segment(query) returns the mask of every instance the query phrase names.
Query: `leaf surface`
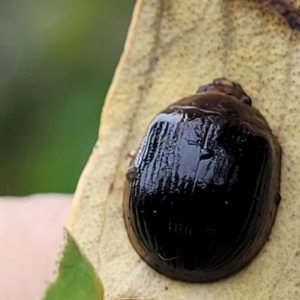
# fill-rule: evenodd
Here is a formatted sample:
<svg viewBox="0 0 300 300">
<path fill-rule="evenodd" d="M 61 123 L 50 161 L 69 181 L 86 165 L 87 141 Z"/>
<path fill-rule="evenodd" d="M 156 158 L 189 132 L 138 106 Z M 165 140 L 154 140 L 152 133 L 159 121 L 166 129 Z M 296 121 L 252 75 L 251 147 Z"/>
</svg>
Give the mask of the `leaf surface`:
<svg viewBox="0 0 300 300">
<path fill-rule="evenodd" d="M 300 298 L 300 128 L 300 34 L 293 32 L 276 11 L 256 0 L 168 0 L 138 0 L 135 9 L 123 54 L 117 69 L 103 109 L 99 138 L 78 184 L 69 225 L 73 233 L 98 270 L 104 283 L 106 299 L 164 299 L 168 300 L 195 299 L 230 300 L 235 299 L 275 300 L 282 299 L 294 300 Z M 151 120 L 161 110 L 171 103 L 181 98 L 195 93 L 198 86 L 208 83 L 220 76 L 239 82 L 252 98 L 254 107 L 258 108 L 268 121 L 274 133 L 278 138 L 283 150 L 282 165 L 281 200 L 276 221 L 269 240 L 256 258 L 243 270 L 224 280 L 210 284 L 189 284 L 171 280 L 157 273 L 142 261 L 133 249 L 127 237 L 122 218 L 123 185 L 128 164 L 127 153 L 136 149 Z M 293 1 L 296 7 L 300 5 L 298 0 Z"/>
</svg>

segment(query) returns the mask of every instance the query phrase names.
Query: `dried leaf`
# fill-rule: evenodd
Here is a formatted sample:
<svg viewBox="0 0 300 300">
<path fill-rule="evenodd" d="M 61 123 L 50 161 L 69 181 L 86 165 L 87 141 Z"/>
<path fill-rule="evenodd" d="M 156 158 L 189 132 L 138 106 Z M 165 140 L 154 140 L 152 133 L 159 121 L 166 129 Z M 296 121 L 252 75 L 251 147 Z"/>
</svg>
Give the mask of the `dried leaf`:
<svg viewBox="0 0 300 300">
<path fill-rule="evenodd" d="M 106 101 L 101 120 L 101 129 L 98 142 L 82 175 L 76 193 L 69 227 L 98 270 L 105 286 L 106 299 L 213 299 L 217 300 L 248 299 L 263 300 L 300 299 L 300 202 L 297 197 L 300 193 L 300 111 L 299 107 L 300 89 L 300 33 L 293 32 L 283 19 L 270 7 L 257 0 L 201 0 L 138 0 L 124 50 Z M 198 86 L 211 82 L 215 78 L 223 76 L 240 83 L 252 98 L 254 106 L 263 113 L 281 144 L 283 150 L 281 191 L 282 199 L 275 224 L 269 240 L 263 249 L 250 265 L 227 279 L 211 284 L 189 284 L 171 280 L 157 273 L 142 261 L 133 249 L 127 237 L 122 218 L 122 197 L 125 174 L 128 164 L 125 154 L 137 148 L 150 120 L 162 109 L 176 100 L 194 93 Z M 300 6 L 300 0 L 294 0 L 295 6 Z"/>
</svg>

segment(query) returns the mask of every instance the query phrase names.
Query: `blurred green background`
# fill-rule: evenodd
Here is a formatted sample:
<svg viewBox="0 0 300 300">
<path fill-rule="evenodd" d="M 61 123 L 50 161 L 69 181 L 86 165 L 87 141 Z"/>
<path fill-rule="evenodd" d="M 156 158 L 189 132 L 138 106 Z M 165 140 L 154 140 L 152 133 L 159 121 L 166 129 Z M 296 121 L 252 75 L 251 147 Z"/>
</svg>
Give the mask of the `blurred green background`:
<svg viewBox="0 0 300 300">
<path fill-rule="evenodd" d="M 114 71 L 122 51 L 135 0 L 50 0 L 0 0 L 0 150 L 0 195 L 23 195 L 40 192 L 73 192 L 81 172 L 90 154 L 97 137 L 100 114 L 103 102 L 113 76 Z"/>
</svg>

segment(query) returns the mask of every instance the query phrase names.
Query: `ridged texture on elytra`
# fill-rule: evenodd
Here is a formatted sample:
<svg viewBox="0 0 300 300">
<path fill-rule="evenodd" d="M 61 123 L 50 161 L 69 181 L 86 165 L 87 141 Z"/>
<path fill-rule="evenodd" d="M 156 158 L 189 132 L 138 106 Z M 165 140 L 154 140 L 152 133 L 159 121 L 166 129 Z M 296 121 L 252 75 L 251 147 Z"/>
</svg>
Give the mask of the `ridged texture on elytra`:
<svg viewBox="0 0 300 300">
<path fill-rule="evenodd" d="M 192 282 L 211 282 L 232 274 L 249 262 L 259 251 L 266 241 L 274 222 L 278 203 L 275 198 L 279 195 L 280 148 L 261 114 L 251 107 L 230 98 L 218 95 L 196 95 L 182 100 L 158 115 L 150 126 L 131 169 L 131 177 L 125 193 L 124 216 L 131 241 L 142 258 L 158 271 L 172 278 Z"/>
</svg>

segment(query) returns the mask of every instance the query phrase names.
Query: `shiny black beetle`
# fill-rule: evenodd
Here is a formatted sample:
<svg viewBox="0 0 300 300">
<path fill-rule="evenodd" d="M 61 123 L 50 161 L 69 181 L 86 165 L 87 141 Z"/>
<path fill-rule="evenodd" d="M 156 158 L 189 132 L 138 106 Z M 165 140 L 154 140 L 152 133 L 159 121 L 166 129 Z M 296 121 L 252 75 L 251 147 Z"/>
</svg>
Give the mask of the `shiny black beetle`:
<svg viewBox="0 0 300 300">
<path fill-rule="evenodd" d="M 198 89 L 197 94 L 183 99 L 171 105 L 157 116 L 150 125 L 141 145 L 128 170 L 123 204 L 125 225 L 132 245 L 140 256 L 157 271 L 173 279 L 191 282 L 212 282 L 228 276 L 242 268 L 256 256 L 267 240 L 274 222 L 280 198 L 279 193 L 281 148 L 263 116 L 255 109 L 251 107 L 251 99 L 245 93 L 240 85 L 221 77 Z"/>
</svg>

